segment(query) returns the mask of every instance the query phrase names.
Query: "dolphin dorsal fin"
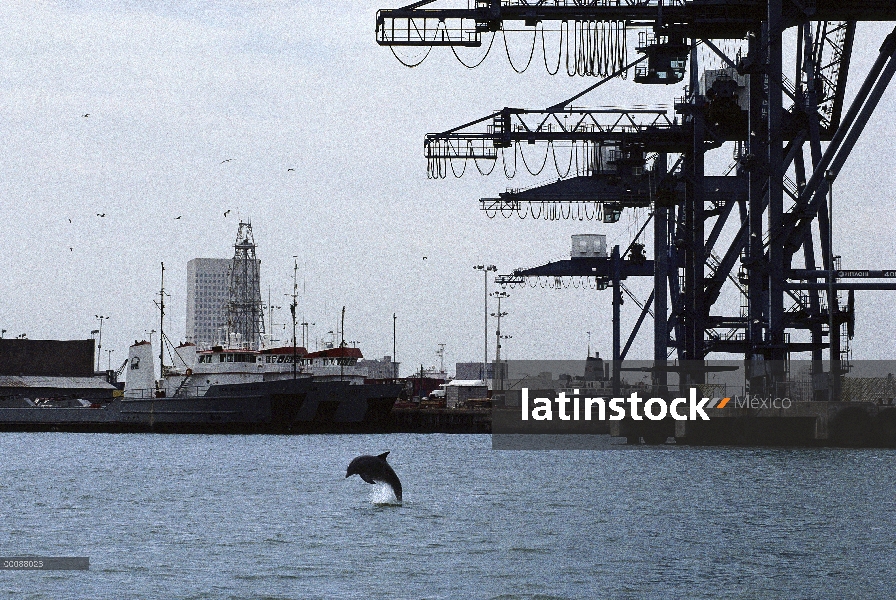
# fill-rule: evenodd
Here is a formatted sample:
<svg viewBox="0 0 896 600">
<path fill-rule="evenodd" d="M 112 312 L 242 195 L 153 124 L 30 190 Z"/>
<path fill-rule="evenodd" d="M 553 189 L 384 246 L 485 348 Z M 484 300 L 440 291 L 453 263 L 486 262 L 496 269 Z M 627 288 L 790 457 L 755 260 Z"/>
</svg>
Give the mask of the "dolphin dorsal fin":
<svg viewBox="0 0 896 600">
<path fill-rule="evenodd" d="M 385 461 L 389 453 L 389 451 L 387 451 L 379 455 L 378 456 L 377 458 L 379 458 Z"/>
</svg>

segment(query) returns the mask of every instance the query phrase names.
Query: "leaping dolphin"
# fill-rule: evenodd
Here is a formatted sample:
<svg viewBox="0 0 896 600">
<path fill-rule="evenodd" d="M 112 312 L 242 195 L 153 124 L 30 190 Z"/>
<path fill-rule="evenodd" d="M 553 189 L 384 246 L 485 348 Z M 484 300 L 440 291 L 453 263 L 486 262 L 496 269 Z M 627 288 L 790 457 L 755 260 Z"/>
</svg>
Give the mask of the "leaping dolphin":
<svg viewBox="0 0 896 600">
<path fill-rule="evenodd" d="M 347 468 L 346 478 L 352 475 L 357 474 L 366 482 L 370 484 L 381 482 L 388 484 L 392 489 L 398 501 L 402 503 L 402 486 L 398 477 L 390 465 L 386 462 L 386 458 L 389 453 L 388 451 L 377 456 L 363 455 L 353 459 Z"/>
</svg>

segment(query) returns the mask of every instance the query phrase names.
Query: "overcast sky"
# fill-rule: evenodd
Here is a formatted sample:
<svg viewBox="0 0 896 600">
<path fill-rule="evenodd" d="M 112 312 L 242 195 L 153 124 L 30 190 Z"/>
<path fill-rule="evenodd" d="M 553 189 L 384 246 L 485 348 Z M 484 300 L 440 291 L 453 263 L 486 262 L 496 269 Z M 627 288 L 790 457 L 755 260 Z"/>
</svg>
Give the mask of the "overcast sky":
<svg viewBox="0 0 896 600">
<path fill-rule="evenodd" d="M 187 260 L 197 257 L 231 257 L 239 218 L 252 221 L 262 267 L 263 296 L 273 298 L 275 333 L 287 322 L 294 255 L 307 292 L 298 301 L 316 339 L 335 329 L 342 305 L 346 306 L 345 336 L 371 358 L 392 353 L 392 313 L 398 314 L 398 357 L 404 374 L 413 367 L 437 365 L 438 343 L 445 343 L 446 365 L 482 357 L 483 275 L 471 268 L 478 263 L 496 264 L 501 272 L 568 257 L 570 234 L 596 232 L 625 247 L 643 215 L 626 214 L 615 226 L 575 221 L 490 220 L 478 210 L 478 198 L 551 179 L 552 174 L 507 180 L 499 170 L 485 178 L 470 168 L 462 179 L 427 180 L 422 136 L 459 125 L 506 106 L 543 108 L 586 88 L 594 79 L 546 74 L 539 50 L 525 75 L 510 70 L 501 38 L 481 68 L 466 70 L 446 48 L 436 48 L 419 68 L 407 69 L 374 40 L 375 10 L 393 5 L 363 2 L 29 2 L 0 5 L 0 201 L 3 205 L 0 322 L 8 338 L 26 332 L 31 339 L 87 338 L 99 314 L 111 316 L 103 328 L 103 349 L 113 349 L 113 367 L 125 359 L 128 345 L 158 327 L 157 297 L 161 262 L 165 261 L 169 311 L 166 329 L 175 342 L 184 338 Z M 836 237 L 844 268 L 896 268 L 896 175 L 892 166 L 896 95 L 891 86 L 835 186 Z M 590 330 L 593 347 L 610 354 L 610 291 L 511 289 L 501 330 L 514 337 L 504 346 L 511 359 L 582 358 Z M 855 358 L 896 358 L 893 294 L 859 293 Z M 669 105 L 682 87 L 638 86 L 630 82 L 613 82 L 575 103 L 582 106 Z M 848 95 L 855 94 L 889 26 L 860 25 Z M 650 358 L 652 345 L 649 322 L 632 349 L 631 358 Z M 531 38 L 510 37 L 509 52 L 526 56 Z M 709 160 L 721 170 L 731 161 L 727 145 Z M 643 300 L 650 291 L 650 281 L 628 283 Z M 623 307 L 627 326 L 634 322 L 636 308 L 631 301 Z"/>
</svg>

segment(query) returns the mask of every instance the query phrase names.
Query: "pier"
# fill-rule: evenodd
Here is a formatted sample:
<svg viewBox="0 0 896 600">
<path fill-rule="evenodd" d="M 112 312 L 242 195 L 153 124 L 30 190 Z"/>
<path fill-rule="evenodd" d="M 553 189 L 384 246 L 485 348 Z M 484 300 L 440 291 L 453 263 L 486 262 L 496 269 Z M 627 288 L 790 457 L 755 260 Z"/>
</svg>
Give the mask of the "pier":
<svg viewBox="0 0 896 600">
<path fill-rule="evenodd" d="M 393 408 L 391 415 L 390 431 L 394 433 L 491 433 L 492 417 L 492 411 L 488 409 L 471 408 Z"/>
<path fill-rule="evenodd" d="M 729 406 L 714 411 L 709 421 L 634 421 L 628 420 L 613 422 L 610 427 L 610 435 L 627 438 L 630 443 L 663 444 L 673 437 L 677 444 L 694 445 L 728 445 L 749 446 L 766 445 L 799 446 L 878 447 L 896 447 L 896 406 L 879 404 L 872 402 L 794 401 L 786 408 L 760 408 Z"/>
</svg>

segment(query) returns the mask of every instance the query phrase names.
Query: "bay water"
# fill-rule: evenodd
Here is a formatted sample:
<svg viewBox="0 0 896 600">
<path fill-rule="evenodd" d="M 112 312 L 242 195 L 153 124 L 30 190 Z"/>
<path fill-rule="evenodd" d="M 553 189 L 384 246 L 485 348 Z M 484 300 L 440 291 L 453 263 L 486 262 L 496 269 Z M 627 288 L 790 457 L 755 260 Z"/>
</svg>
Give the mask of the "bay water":
<svg viewBox="0 0 896 600">
<path fill-rule="evenodd" d="M 497 451 L 488 435 L 365 435 L 233 436 L 125 434 L 2 433 L 0 443 L 0 556 L 89 556 L 89 571 L 0 571 L 0 598 L 478 598 L 501 599 L 627 598 L 893 598 L 896 594 L 896 450 L 680 447 L 561 451 Z M 404 503 L 390 505 L 387 491 L 344 474 L 352 457 L 386 452 L 404 487 Z"/>
</svg>

